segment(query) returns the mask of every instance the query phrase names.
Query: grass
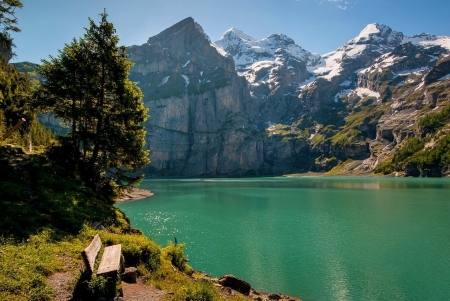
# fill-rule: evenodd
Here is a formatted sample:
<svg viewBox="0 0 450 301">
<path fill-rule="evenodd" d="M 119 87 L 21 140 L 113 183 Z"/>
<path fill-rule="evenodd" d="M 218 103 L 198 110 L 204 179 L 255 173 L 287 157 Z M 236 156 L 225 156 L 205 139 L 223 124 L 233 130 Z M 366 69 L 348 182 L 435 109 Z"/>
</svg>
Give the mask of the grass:
<svg viewBox="0 0 450 301">
<path fill-rule="evenodd" d="M 55 299 L 47 278 L 57 272 L 69 273 L 71 278 L 70 287 L 73 292 L 73 300 L 96 300 L 102 296 L 110 297 L 118 294 L 120 287 L 119 279 L 92 275 L 84 269 L 81 251 L 88 246 L 94 235 L 98 233 L 103 243 L 96 265 L 98 266 L 104 246 L 121 244 L 125 265 L 137 267 L 140 274 L 147 277 L 149 283 L 174 295 L 168 295 L 169 300 L 250 300 L 243 296 L 238 296 L 233 299 L 223 297 L 212 282 L 199 279 L 202 275 L 191 268 L 187 263 L 183 250 L 184 244 L 170 244 L 164 248 L 142 234 L 131 234 L 130 221 L 125 215 L 102 197 L 83 187 L 64 170 L 57 166 L 42 154 L 24 155 L 19 149 L 3 146 L 0 150 L 0 204 L 2 211 L 0 218 L 0 300 L 19 301 L 48 301 Z M 92 228 L 94 224 L 103 226 L 101 230 Z"/>
</svg>

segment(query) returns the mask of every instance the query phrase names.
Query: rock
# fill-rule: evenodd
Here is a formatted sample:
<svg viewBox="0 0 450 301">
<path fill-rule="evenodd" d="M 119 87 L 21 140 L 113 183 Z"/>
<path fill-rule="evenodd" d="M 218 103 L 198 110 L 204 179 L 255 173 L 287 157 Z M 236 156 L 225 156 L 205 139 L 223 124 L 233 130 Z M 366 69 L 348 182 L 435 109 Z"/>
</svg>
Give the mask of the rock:
<svg viewBox="0 0 450 301">
<path fill-rule="evenodd" d="M 245 281 L 234 276 L 230 274 L 220 277 L 218 282 L 223 286 L 228 287 L 241 293 L 245 295 L 249 295 L 251 288 L 250 284 L 249 284 Z"/>
<path fill-rule="evenodd" d="M 137 281 L 137 268 L 133 267 L 127 267 L 129 268 L 125 268 L 125 270 L 123 274 L 122 275 L 122 279 L 124 282 L 131 283 L 136 283 Z"/>
</svg>

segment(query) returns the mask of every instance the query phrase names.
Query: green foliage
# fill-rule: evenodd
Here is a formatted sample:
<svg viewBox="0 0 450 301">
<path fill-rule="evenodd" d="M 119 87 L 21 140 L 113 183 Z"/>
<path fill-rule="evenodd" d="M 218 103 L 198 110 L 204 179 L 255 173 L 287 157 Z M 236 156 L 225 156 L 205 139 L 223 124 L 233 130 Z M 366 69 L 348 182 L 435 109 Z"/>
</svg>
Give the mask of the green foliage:
<svg viewBox="0 0 450 301">
<path fill-rule="evenodd" d="M 394 155 L 392 162 L 395 164 L 397 164 L 403 161 L 424 148 L 425 143 L 422 139 L 415 137 L 408 139 L 405 145 Z"/>
<path fill-rule="evenodd" d="M 320 144 L 325 141 L 325 137 L 321 134 L 320 133 L 316 133 L 313 137 L 312 139 L 314 146 L 316 146 Z"/>
<path fill-rule="evenodd" d="M 26 132 L 31 122 L 34 118 L 34 114 L 30 104 L 32 89 L 30 82 L 27 76 L 19 73 L 13 65 L 7 63 L 6 59 L 0 58 L 0 108 L 3 112 L 7 129 L 10 128 L 18 122 L 21 118 L 25 118 L 28 121 L 18 130 L 22 135 Z"/>
<path fill-rule="evenodd" d="M 106 277 L 102 276 L 98 276 L 94 273 L 91 278 L 91 279 L 86 281 L 87 285 L 87 288 L 91 294 L 98 297 L 103 296 L 108 294 L 108 280 Z"/>
<path fill-rule="evenodd" d="M 385 175 L 387 175 L 392 173 L 395 171 L 395 167 L 393 163 L 388 160 L 389 161 L 385 161 L 378 165 L 374 171 L 376 173 L 381 173 Z"/>
<path fill-rule="evenodd" d="M 362 132 L 358 130 L 354 129 L 351 128 L 344 131 L 341 131 L 332 137 L 333 144 L 337 145 L 348 146 L 349 146 L 358 142 L 361 140 L 361 136 Z"/>
<path fill-rule="evenodd" d="M 62 252 L 60 248 L 52 243 L 50 232 L 46 231 L 38 235 L 31 236 L 27 242 L 16 243 L 11 239 L 5 239 L 0 237 L 0 300 L 45 300 L 53 300 L 53 295 L 52 291 L 47 285 L 46 277 L 54 272 L 62 270 L 62 265 L 55 255 Z"/>
<path fill-rule="evenodd" d="M 36 85 L 43 80 L 39 73 L 39 65 L 37 64 L 32 63 L 28 62 L 20 62 L 18 63 L 12 63 L 20 73 L 25 74 L 26 74 L 31 81 L 33 83 Z"/>
<path fill-rule="evenodd" d="M 190 273 L 192 270 L 187 264 L 187 259 L 184 254 L 183 248 L 185 247 L 185 244 L 174 244 L 170 242 L 169 242 L 168 246 L 165 248 L 168 255 L 170 256 L 172 264 L 176 267 L 181 271 Z"/>
<path fill-rule="evenodd" d="M 213 284 L 210 282 L 205 281 L 201 281 L 198 286 L 189 286 L 186 293 L 186 301 L 210 301 L 217 300 L 217 293 L 215 289 Z"/>
<path fill-rule="evenodd" d="M 435 165 L 444 166 L 450 164 L 450 134 L 447 134 L 439 140 L 435 146 L 431 148 L 425 149 L 424 151 L 415 153 L 411 158 L 410 161 L 418 164 L 422 166 L 429 165 Z"/>
<path fill-rule="evenodd" d="M 38 230 L 48 227 L 71 233 L 78 233 L 84 222 L 102 221 L 106 225 L 114 225 L 116 216 L 115 209 L 107 205 L 102 198 L 94 194 L 92 190 L 83 187 L 81 182 L 77 181 L 70 172 L 55 164 L 42 155 L 32 155 L 24 156 L 19 153 L 13 154 L 9 146 L 0 147 L 0 166 L 2 171 L 0 175 L 0 205 L 3 210 L 3 216 L 0 220 L 0 234 L 7 237 L 12 236 L 19 240 L 24 239 Z"/>
<path fill-rule="evenodd" d="M 425 148 L 424 149 L 427 139 L 413 138 L 409 139 L 406 143 L 394 156 L 392 160 L 387 160 L 379 165 L 374 172 L 379 173 L 388 174 L 405 166 L 410 163 L 415 163 L 423 168 L 436 167 L 441 167 L 450 165 L 450 133 L 437 139 L 433 147 Z"/>
<path fill-rule="evenodd" d="M 122 244 L 122 254 L 123 254 L 126 266 L 137 266 L 142 265 L 147 269 L 153 271 L 159 268 L 161 261 L 161 251 L 158 245 L 153 241 L 142 235 L 126 235 L 121 233 L 124 228 L 122 228 L 116 233 L 110 232 L 111 228 L 109 228 L 109 231 L 97 231 L 86 229 L 84 233 L 85 237 L 92 237 L 98 232 L 103 242 L 107 245 Z"/>
<path fill-rule="evenodd" d="M 53 153 L 62 152 L 61 156 L 66 156 L 66 166 L 72 166 L 74 171 L 87 186 L 103 194 L 111 199 L 126 188 L 137 184 L 143 177 L 132 174 L 149 163 L 148 151 L 143 151 L 145 132 L 142 124 L 149 117 L 142 101 L 142 93 L 135 83 L 128 80 L 129 70 L 132 63 L 126 60 L 125 47 L 117 45 L 119 41 L 112 23 L 107 22 L 107 14 L 103 12 L 99 25 L 90 19 L 90 25 L 83 37 L 65 46 L 58 57 L 50 57 L 50 61 L 43 61 L 40 71 L 45 80 L 39 91 L 37 103 L 43 109 L 54 112 L 56 118 L 60 118 L 72 128 L 66 137 L 59 137 L 59 144 L 53 149 Z"/>
<path fill-rule="evenodd" d="M 33 147 L 35 147 L 41 150 L 49 146 L 53 143 L 54 139 L 54 136 L 51 130 L 45 128 L 37 119 L 33 119 L 31 122 L 30 131 L 30 139 L 31 137 Z"/>
<path fill-rule="evenodd" d="M 10 36 L 10 32 L 20 32 L 20 30 L 17 26 L 17 19 L 15 16 L 15 9 L 24 7 L 20 0 L 5 0 L 0 2 L 0 56 L 8 61 L 12 58 L 13 54 L 12 49 L 14 46 L 13 40 Z"/>
<path fill-rule="evenodd" d="M 437 113 L 431 113 L 420 119 L 418 124 L 421 128 L 430 130 L 433 132 L 441 128 L 445 125 L 450 121 L 450 106 L 446 106 L 441 112 Z"/>
<path fill-rule="evenodd" d="M 369 104 L 365 106 L 359 107 L 346 118 L 346 122 L 344 126 L 340 128 L 339 132 L 334 135 L 331 140 L 334 145 L 339 145 L 348 146 L 361 141 L 365 140 L 366 137 L 370 136 L 371 133 L 367 132 L 366 128 L 369 127 L 375 128 L 374 126 L 378 121 L 380 117 L 384 114 L 382 108 L 373 106 Z M 370 104 L 370 97 L 366 99 Z"/>
</svg>

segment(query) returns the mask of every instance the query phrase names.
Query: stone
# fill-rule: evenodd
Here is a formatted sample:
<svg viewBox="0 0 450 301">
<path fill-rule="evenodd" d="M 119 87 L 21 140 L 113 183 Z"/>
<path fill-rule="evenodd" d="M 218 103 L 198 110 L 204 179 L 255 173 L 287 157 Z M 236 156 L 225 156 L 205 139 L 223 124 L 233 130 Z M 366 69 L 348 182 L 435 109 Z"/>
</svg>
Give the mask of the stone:
<svg viewBox="0 0 450 301">
<path fill-rule="evenodd" d="M 245 295 L 249 295 L 251 288 L 250 284 L 249 284 L 245 281 L 234 276 L 234 275 L 229 274 L 223 276 L 219 278 L 219 284 L 220 284 L 225 287 L 228 287 L 241 293 Z"/>
<path fill-rule="evenodd" d="M 131 283 L 136 283 L 137 281 L 137 268 L 135 267 L 127 267 L 129 268 L 125 268 L 125 270 L 123 274 L 122 275 L 122 279 L 124 282 Z"/>
</svg>

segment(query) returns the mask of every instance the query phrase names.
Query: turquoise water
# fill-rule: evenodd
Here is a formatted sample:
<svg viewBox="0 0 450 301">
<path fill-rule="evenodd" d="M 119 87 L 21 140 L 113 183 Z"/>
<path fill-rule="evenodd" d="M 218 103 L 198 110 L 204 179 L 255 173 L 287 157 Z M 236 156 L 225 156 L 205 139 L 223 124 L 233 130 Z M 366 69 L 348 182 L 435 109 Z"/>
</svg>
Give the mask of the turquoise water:
<svg viewBox="0 0 450 301">
<path fill-rule="evenodd" d="M 140 187 L 154 191 L 156 195 L 147 199 L 117 205 L 130 217 L 133 226 L 141 229 L 163 246 L 175 236 L 178 241 L 187 244 L 185 250 L 193 267 L 216 277 L 230 273 L 246 280 L 256 289 L 268 292 L 279 292 L 307 300 L 450 300 L 450 179 L 342 178 L 278 178 L 241 179 L 145 180 Z"/>
</svg>

